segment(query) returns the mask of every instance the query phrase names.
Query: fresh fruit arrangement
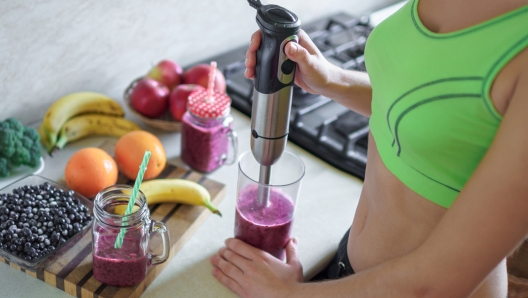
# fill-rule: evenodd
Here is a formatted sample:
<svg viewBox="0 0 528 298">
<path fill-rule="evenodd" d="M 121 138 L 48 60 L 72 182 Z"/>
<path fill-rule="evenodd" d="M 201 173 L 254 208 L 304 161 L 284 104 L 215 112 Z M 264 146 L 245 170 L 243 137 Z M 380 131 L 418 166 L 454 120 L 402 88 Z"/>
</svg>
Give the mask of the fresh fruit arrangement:
<svg viewBox="0 0 528 298">
<path fill-rule="evenodd" d="M 140 189 L 144 192 L 148 204 L 175 203 L 203 206 L 215 213 L 221 215 L 218 209 L 212 205 L 209 192 L 201 185 L 192 181 L 181 179 L 155 179 L 163 170 L 166 165 L 165 149 L 159 139 L 154 135 L 145 131 L 133 131 L 121 136 L 116 145 L 114 151 L 115 160 L 103 150 L 98 148 L 85 148 L 75 153 L 68 161 L 65 171 L 65 179 L 69 188 L 87 197 L 92 198 L 103 189 L 116 183 L 118 174 L 118 170 L 129 179 L 135 180 L 145 151 L 149 150 L 151 154 Z M 118 214 L 124 214 L 126 206 L 117 207 L 114 212 Z"/>
<path fill-rule="evenodd" d="M 40 138 L 38 132 L 32 128 L 23 126 L 16 118 L 9 118 L 0 122 L 0 178 L 8 176 L 13 169 L 22 166 L 36 167 L 38 165 L 41 155 L 41 151 L 39 143 Z"/>
<path fill-rule="evenodd" d="M 125 98 L 129 100 L 131 108 L 141 116 L 146 117 L 145 121 L 149 124 L 149 119 L 155 119 L 180 122 L 186 110 L 187 100 L 190 94 L 195 91 L 207 88 L 209 77 L 210 65 L 204 64 L 199 64 L 191 67 L 184 71 L 176 62 L 167 59 L 161 61 L 157 65 L 150 69 L 147 75 L 133 82 L 125 92 Z M 225 93 L 226 89 L 226 82 L 222 72 L 217 69 L 216 71 L 214 89 L 215 92 Z M 164 128 L 163 126 L 153 125 L 159 128 Z"/>
<path fill-rule="evenodd" d="M 85 137 L 93 135 L 101 135 L 120 136 L 130 131 L 141 129 L 136 124 L 128 120 L 124 119 L 124 111 L 118 102 L 103 94 L 95 92 L 75 92 L 62 97 L 57 100 L 50 106 L 45 115 L 41 126 L 38 131 L 40 135 L 41 142 L 49 154 L 55 149 L 61 149 L 69 142 Z"/>
<path fill-rule="evenodd" d="M 28 185 L 14 189 L 11 193 L 0 194 L 0 249 L 27 261 L 36 261 L 52 253 L 87 226 L 91 222 L 92 218 L 87 207 L 80 202 L 73 191 L 65 191 L 46 182 L 39 185 Z"/>
</svg>

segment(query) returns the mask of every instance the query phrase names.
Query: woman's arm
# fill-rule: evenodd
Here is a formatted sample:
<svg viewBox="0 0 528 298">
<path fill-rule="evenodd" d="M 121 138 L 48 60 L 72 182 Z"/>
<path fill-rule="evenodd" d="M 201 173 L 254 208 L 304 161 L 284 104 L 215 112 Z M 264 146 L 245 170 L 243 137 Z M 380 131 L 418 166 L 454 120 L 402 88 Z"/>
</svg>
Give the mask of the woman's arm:
<svg viewBox="0 0 528 298">
<path fill-rule="evenodd" d="M 528 71 L 524 71 L 520 76 L 508 108 L 493 142 L 486 155 L 454 203 L 444 216 L 428 239 L 412 253 L 389 261 L 372 268 L 339 280 L 316 283 L 299 283 L 298 278 L 300 265 L 297 260 L 294 243 L 288 244 L 288 263 L 284 264 L 270 256 L 238 240 L 231 239 L 226 242 L 227 248 L 220 252 L 221 257 L 214 256 L 212 260 L 215 267 L 214 276 L 242 296 L 253 297 L 273 297 L 285 295 L 295 297 L 468 297 L 486 277 L 528 234 L 528 136 Z"/>
<path fill-rule="evenodd" d="M 298 44 L 291 42 L 286 45 L 285 51 L 289 59 L 297 63 L 295 78 L 295 84 L 308 92 L 315 94 L 320 94 L 334 100 L 348 108 L 368 117 L 371 115 L 371 105 L 372 93 L 369 79 L 367 74 L 363 72 L 343 70 L 327 61 L 306 33 L 300 29 L 299 40 Z M 250 45 L 246 53 L 246 70 L 245 74 L 246 78 L 254 78 L 256 59 L 256 53 L 261 41 L 261 34 L 258 30 L 252 36 Z"/>
</svg>

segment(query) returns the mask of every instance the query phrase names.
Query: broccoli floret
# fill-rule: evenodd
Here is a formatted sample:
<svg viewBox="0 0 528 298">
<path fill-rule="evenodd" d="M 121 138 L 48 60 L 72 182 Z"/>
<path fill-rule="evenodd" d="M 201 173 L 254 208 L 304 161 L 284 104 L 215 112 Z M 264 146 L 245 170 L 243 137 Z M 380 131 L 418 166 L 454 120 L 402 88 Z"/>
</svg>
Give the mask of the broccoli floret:
<svg viewBox="0 0 528 298">
<path fill-rule="evenodd" d="M 0 146 L 1 150 L 0 152 L 0 156 L 7 158 L 9 158 L 14 154 L 16 146 L 17 138 L 17 136 L 15 132 L 9 128 L 4 128 L 7 126 L 2 126 L 4 127 L 0 127 Z"/>
<path fill-rule="evenodd" d="M 25 128 L 17 119 L 13 118 L 9 118 L 3 121 L 8 124 L 11 129 L 16 135 L 18 138 L 22 138 L 25 130 Z"/>
<path fill-rule="evenodd" d="M 16 147 L 15 152 L 12 157 L 10 161 L 16 166 L 18 167 L 19 166 L 26 165 L 29 163 L 30 159 L 30 151 L 26 148 L 21 145 L 20 145 Z"/>
<path fill-rule="evenodd" d="M 28 137 L 24 136 L 19 140 L 22 146 L 22 147 L 27 148 L 32 148 L 34 143 L 35 142 Z"/>
<path fill-rule="evenodd" d="M 28 163 L 29 166 L 33 168 L 34 167 L 36 167 L 39 163 L 41 155 L 41 151 L 40 146 L 33 146 L 29 151 L 30 155 L 30 159 Z"/>
<path fill-rule="evenodd" d="M 38 133 L 34 129 L 25 127 L 17 120 L 13 118 L 10 118 L 0 123 L 0 158 L 4 160 L 0 166 L 0 178 L 2 174 L 9 173 L 10 168 L 26 165 L 32 167 L 37 166 L 41 156 L 41 152 Z M 5 167 L 1 167 L 5 162 Z"/>
<path fill-rule="evenodd" d="M 32 128 L 26 127 L 24 131 L 24 137 L 26 137 L 30 139 L 35 143 L 39 143 L 40 141 L 40 136 L 36 130 Z"/>
<path fill-rule="evenodd" d="M 0 177 L 6 177 L 10 174 L 9 164 L 6 158 L 0 157 Z"/>
</svg>

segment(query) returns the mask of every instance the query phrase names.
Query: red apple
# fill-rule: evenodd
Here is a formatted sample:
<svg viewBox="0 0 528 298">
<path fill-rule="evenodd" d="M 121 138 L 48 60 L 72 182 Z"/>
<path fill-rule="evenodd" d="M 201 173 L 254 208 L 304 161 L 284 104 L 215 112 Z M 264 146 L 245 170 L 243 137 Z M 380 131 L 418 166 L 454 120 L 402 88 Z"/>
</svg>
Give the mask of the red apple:
<svg viewBox="0 0 528 298">
<path fill-rule="evenodd" d="M 197 90 L 205 90 L 205 88 L 199 85 L 193 84 L 180 84 L 176 88 L 172 90 L 169 100 L 169 104 L 170 110 L 174 119 L 178 121 L 182 121 L 183 114 L 187 111 L 187 104 L 189 95 L 193 92 Z"/>
<path fill-rule="evenodd" d="M 153 79 L 163 84 L 172 90 L 173 88 L 182 83 L 183 79 L 183 69 L 175 62 L 171 60 L 166 59 L 161 61 L 155 66 L 151 69 L 145 77 Z"/>
<path fill-rule="evenodd" d="M 206 89 L 208 85 L 210 65 L 204 64 L 199 64 L 190 68 L 185 72 L 184 81 L 185 84 L 196 84 L 200 85 Z M 216 92 L 225 93 L 226 89 L 226 82 L 222 72 L 217 69 L 216 71 L 214 89 Z"/>
<path fill-rule="evenodd" d="M 143 78 L 136 83 L 133 88 L 130 95 L 131 104 L 136 111 L 145 116 L 151 118 L 156 118 L 162 115 L 167 110 L 170 91 L 166 86 L 155 80 L 147 78 Z"/>
</svg>

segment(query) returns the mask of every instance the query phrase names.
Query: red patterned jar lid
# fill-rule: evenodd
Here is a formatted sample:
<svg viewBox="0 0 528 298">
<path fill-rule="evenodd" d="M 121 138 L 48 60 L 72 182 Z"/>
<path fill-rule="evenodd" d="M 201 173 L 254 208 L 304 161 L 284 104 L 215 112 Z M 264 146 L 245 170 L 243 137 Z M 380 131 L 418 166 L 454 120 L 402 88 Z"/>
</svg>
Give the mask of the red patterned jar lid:
<svg viewBox="0 0 528 298">
<path fill-rule="evenodd" d="M 190 113 L 199 117 L 204 118 L 211 119 L 218 118 L 224 116 L 228 114 L 230 109 L 231 101 L 230 97 L 227 94 L 223 93 L 214 92 L 210 94 L 205 90 L 197 90 L 190 94 L 188 99 L 187 108 Z"/>
</svg>

